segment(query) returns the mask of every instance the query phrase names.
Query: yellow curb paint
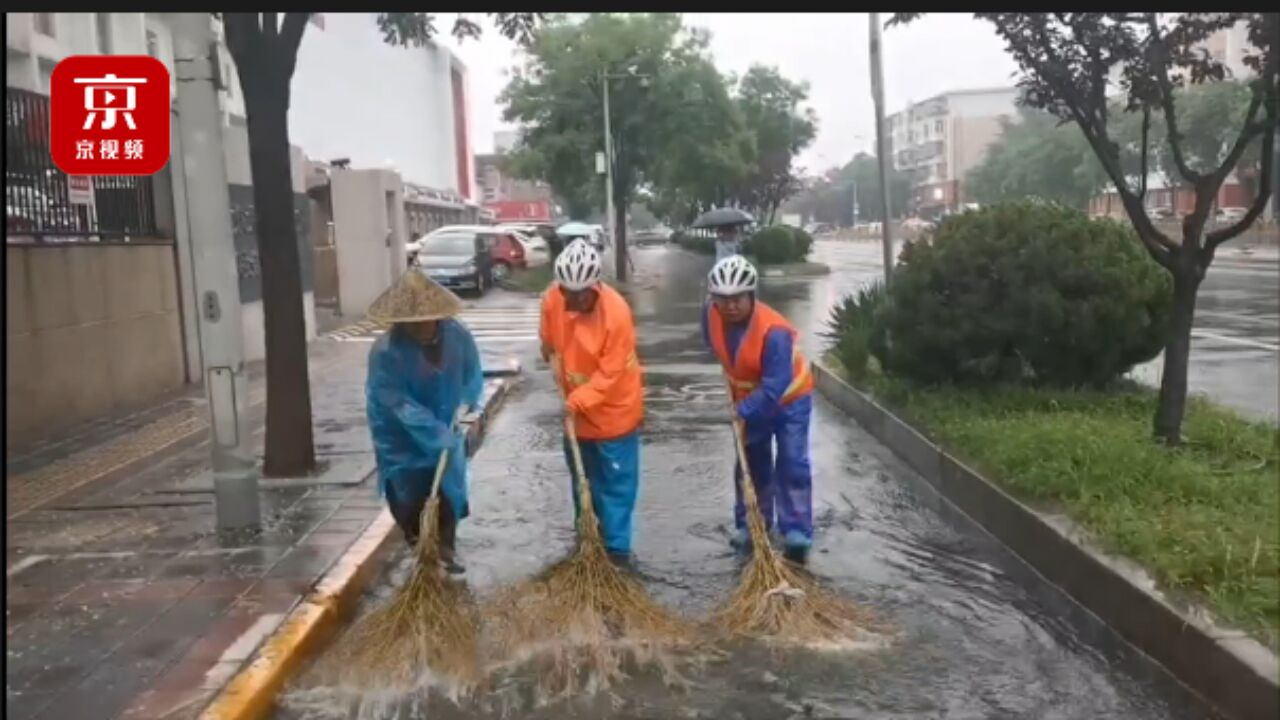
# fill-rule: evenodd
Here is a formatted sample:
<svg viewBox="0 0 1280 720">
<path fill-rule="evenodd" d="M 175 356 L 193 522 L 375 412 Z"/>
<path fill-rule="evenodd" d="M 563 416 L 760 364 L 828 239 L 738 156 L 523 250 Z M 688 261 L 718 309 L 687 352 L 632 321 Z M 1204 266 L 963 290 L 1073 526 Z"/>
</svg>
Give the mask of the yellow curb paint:
<svg viewBox="0 0 1280 720">
<path fill-rule="evenodd" d="M 384 510 L 343 556 L 333 566 L 260 649 L 253 661 L 243 669 L 223 688 L 200 716 L 200 720 L 259 720 L 269 714 L 276 696 L 293 673 L 330 638 L 346 615 L 352 610 L 364 581 L 373 570 L 377 556 L 392 535 L 395 523 L 388 511 Z"/>
</svg>

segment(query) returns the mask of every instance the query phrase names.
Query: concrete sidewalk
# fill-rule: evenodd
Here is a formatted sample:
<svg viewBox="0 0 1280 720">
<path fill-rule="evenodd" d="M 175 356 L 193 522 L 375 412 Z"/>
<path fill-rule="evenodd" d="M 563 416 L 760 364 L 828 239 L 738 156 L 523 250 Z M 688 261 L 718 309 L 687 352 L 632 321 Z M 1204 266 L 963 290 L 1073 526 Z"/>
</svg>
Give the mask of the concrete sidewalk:
<svg viewBox="0 0 1280 720">
<path fill-rule="evenodd" d="M 186 718 L 195 717 L 328 570 L 385 511 L 374 486 L 371 449 L 364 422 L 365 345 L 320 341 L 311 348 L 311 373 L 316 442 L 322 468 L 312 477 L 262 483 L 263 532 L 253 537 L 216 533 L 202 399 L 187 396 L 31 453 L 9 464 L 7 542 L 7 718 Z M 261 444 L 264 387 L 259 377 L 251 381 L 251 423 Z M 489 380 L 485 407 L 495 407 L 506 387 L 504 380 Z"/>
</svg>

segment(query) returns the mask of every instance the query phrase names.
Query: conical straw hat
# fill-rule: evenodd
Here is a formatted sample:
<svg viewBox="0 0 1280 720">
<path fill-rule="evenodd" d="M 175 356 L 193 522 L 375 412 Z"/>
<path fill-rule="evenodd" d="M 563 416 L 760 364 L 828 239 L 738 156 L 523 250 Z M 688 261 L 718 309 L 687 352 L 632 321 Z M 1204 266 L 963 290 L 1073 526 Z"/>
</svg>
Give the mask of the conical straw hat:
<svg viewBox="0 0 1280 720">
<path fill-rule="evenodd" d="M 383 324 L 437 320 L 458 315 L 464 310 L 460 299 L 453 293 L 429 278 L 419 270 L 410 268 L 373 302 L 366 313 L 370 319 Z"/>
</svg>

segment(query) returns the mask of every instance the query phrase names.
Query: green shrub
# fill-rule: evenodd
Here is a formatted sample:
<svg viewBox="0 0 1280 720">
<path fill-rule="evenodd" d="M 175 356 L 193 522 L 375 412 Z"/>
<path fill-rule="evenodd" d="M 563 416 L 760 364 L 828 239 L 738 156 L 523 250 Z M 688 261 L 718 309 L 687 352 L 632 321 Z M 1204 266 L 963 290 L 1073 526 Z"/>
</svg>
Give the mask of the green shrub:
<svg viewBox="0 0 1280 720">
<path fill-rule="evenodd" d="M 708 255 L 715 255 L 715 241 L 713 237 L 698 235 L 694 235 L 683 232 L 678 232 L 672 235 L 672 240 L 685 249 L 699 254 Z"/>
<path fill-rule="evenodd" d="M 792 232 L 793 242 L 794 261 L 803 261 L 808 257 L 812 249 L 814 241 L 813 237 L 807 232 L 801 228 L 792 226 L 786 226 Z"/>
<path fill-rule="evenodd" d="M 978 383 L 1020 381 L 1063 386 L 1101 385 L 1122 376 L 1135 365 L 1155 357 L 1164 345 L 1171 298 L 1169 275 L 1146 255 L 1131 228 L 1109 220 L 1091 220 L 1079 211 L 1051 204 L 1024 202 L 990 206 L 946 219 L 930 241 L 907 244 L 895 272 L 890 303 L 877 316 L 877 334 L 892 340 L 871 349 L 887 372 L 926 382 Z"/>
<path fill-rule="evenodd" d="M 852 295 L 847 296 L 833 308 L 828 323 L 829 330 L 825 335 L 834 339 L 834 351 L 852 380 L 859 381 L 866 377 L 869 369 L 869 362 L 874 348 L 881 344 L 876 336 L 876 317 L 884 305 L 887 297 L 880 282 L 876 282 Z"/>
<path fill-rule="evenodd" d="M 792 233 L 788 228 L 781 226 L 772 226 L 757 232 L 744 243 L 743 254 L 753 256 L 761 265 L 775 265 L 790 262 L 795 259 L 796 249 Z"/>
</svg>

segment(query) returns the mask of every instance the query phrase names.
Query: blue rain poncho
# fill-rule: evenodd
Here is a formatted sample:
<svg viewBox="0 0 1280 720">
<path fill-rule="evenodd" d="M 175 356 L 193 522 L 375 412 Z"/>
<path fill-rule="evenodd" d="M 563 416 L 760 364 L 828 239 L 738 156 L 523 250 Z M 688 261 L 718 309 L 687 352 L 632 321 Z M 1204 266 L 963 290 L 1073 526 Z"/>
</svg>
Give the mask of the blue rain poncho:
<svg viewBox="0 0 1280 720">
<path fill-rule="evenodd" d="M 444 448 L 451 450 L 440 490 L 459 520 L 468 516 L 465 434 L 449 427 L 458 407 L 471 408 L 480 401 L 484 384 L 478 348 L 470 332 L 458 320 L 444 319 L 439 326 L 443 345 L 440 367 L 429 364 L 421 344 L 395 329 L 383 334 L 370 350 L 366 388 L 367 414 L 378 469 L 379 493 L 386 498 L 389 485 L 397 502 L 408 502 L 428 496 L 432 473 Z"/>
</svg>

